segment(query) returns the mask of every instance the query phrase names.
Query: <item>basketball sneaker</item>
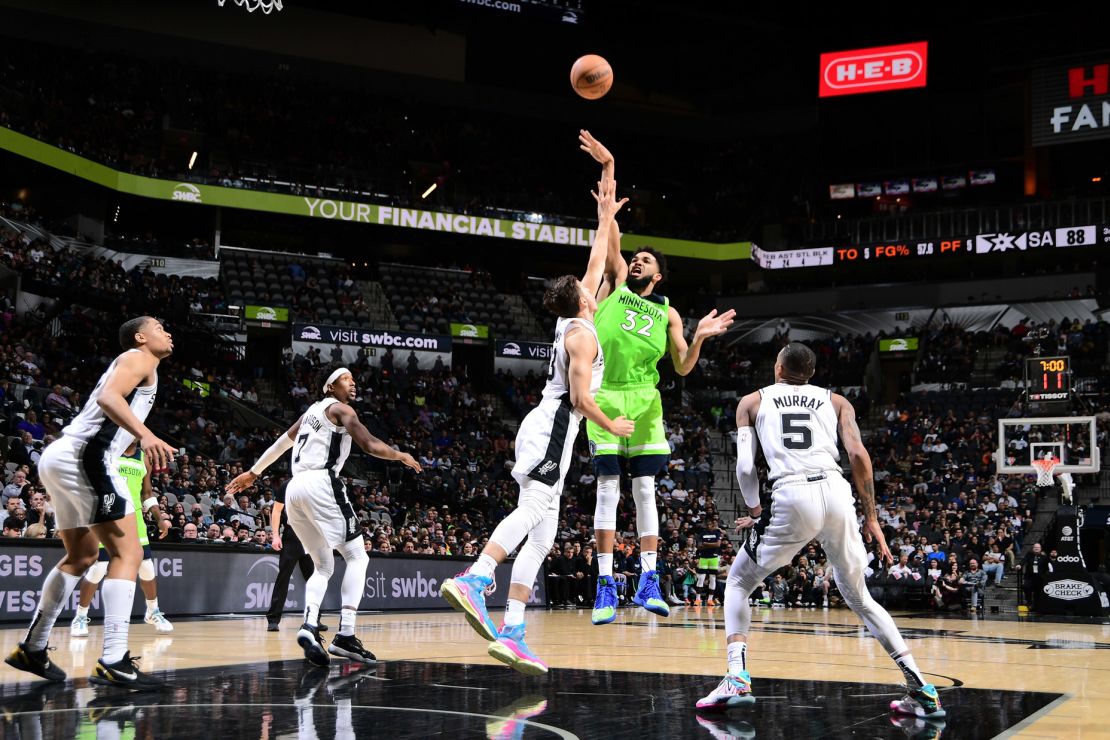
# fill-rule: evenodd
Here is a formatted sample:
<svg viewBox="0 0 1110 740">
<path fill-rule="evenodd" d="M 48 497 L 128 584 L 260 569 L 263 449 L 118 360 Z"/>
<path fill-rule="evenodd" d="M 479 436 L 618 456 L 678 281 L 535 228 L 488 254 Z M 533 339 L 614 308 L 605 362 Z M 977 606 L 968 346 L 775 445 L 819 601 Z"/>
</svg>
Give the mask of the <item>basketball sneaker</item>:
<svg viewBox="0 0 1110 740">
<path fill-rule="evenodd" d="M 598 580 L 595 602 L 592 612 L 592 624 L 597 625 L 612 623 L 615 619 L 618 600 L 615 580 L 610 576 L 601 576 Z"/>
<path fill-rule="evenodd" d="M 158 632 L 172 632 L 174 628 L 160 609 L 155 609 L 146 611 L 144 621 L 148 624 L 153 625 Z"/>
<path fill-rule="evenodd" d="M 545 675 L 548 671 L 548 667 L 539 657 L 534 654 L 525 642 L 525 625 L 521 624 L 511 627 L 503 625 L 496 640 L 489 645 L 488 654 L 503 663 L 527 675 Z"/>
<path fill-rule="evenodd" d="M 452 578 L 446 579 L 441 586 L 440 594 L 455 610 L 463 612 L 468 622 L 483 639 L 491 641 L 498 639 L 498 632 L 495 624 L 489 615 L 485 602 L 485 593 L 493 586 L 493 579 L 464 572 Z"/>
<path fill-rule="evenodd" d="M 753 740 L 757 737 L 755 728 L 750 722 L 725 719 L 712 719 L 698 715 L 694 716 L 699 725 L 708 731 L 714 740 L 725 740 L 731 738 L 740 738 L 744 740 Z"/>
<path fill-rule="evenodd" d="M 890 717 L 891 724 L 903 731 L 907 737 L 913 740 L 940 740 L 946 727 L 946 723 L 943 718 L 933 719 L 926 719 L 914 716 L 897 715 Z"/>
<path fill-rule="evenodd" d="M 544 697 L 536 695 L 529 695 L 521 698 L 511 704 L 493 711 L 486 723 L 486 736 L 492 740 L 520 740 L 529 724 L 525 721 L 546 711 L 547 701 Z"/>
<path fill-rule="evenodd" d="M 910 688 L 904 698 L 890 702 L 890 709 L 900 714 L 909 715 L 927 719 L 941 718 L 946 716 L 946 712 L 941 706 L 938 693 L 933 684 L 927 684 L 919 688 Z"/>
<path fill-rule="evenodd" d="M 110 664 L 105 663 L 103 658 L 99 659 L 92 674 L 89 678 L 89 682 L 98 685 L 123 688 L 135 691 L 147 691 L 164 689 L 167 685 L 163 680 L 139 671 L 137 666 L 138 656 L 132 657 L 128 651 L 121 660 Z"/>
<path fill-rule="evenodd" d="M 651 612 L 661 616 L 669 616 L 669 606 L 662 596 L 659 585 L 659 574 L 653 569 L 642 574 L 637 591 L 633 598 L 633 602 Z"/>
<path fill-rule="evenodd" d="M 50 661 L 47 655 L 48 651 L 54 649 L 48 647 L 38 651 L 33 651 L 26 648 L 23 643 L 19 643 L 15 649 L 9 655 L 4 662 L 16 669 L 31 673 L 49 681 L 59 682 L 67 679 L 64 671 Z"/>
<path fill-rule="evenodd" d="M 297 642 L 304 651 L 305 659 L 317 666 L 327 666 L 330 662 L 330 658 L 317 628 L 312 627 L 304 622 L 297 634 Z"/>
<path fill-rule="evenodd" d="M 359 638 L 355 634 L 349 635 L 336 634 L 328 648 L 328 652 L 334 655 L 346 658 L 367 665 L 373 665 L 377 663 L 376 656 L 364 647 Z"/>
<path fill-rule="evenodd" d="M 74 617 L 71 623 L 71 637 L 87 637 L 89 634 L 89 625 L 90 621 L 87 615 L 84 616 L 78 615 Z"/>
<path fill-rule="evenodd" d="M 730 707 L 754 704 L 755 698 L 752 693 L 750 675 L 746 670 L 738 673 L 728 673 L 713 691 L 695 704 L 698 709 L 709 710 L 722 710 Z"/>
</svg>

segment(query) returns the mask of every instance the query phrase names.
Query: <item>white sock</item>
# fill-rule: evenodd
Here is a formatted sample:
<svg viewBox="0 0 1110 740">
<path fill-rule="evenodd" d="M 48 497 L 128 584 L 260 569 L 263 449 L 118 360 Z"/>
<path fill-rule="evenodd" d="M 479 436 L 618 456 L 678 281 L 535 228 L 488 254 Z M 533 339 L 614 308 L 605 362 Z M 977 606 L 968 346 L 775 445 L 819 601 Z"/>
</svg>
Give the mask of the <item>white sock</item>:
<svg viewBox="0 0 1110 740">
<path fill-rule="evenodd" d="M 354 630 L 356 614 L 356 610 L 343 607 L 340 613 L 340 624 L 338 634 L 344 636 L 350 636 L 354 634 Z"/>
<path fill-rule="evenodd" d="M 728 672 L 731 674 L 737 674 L 742 671 L 746 671 L 746 642 L 733 642 L 727 644 L 727 650 Z"/>
<path fill-rule="evenodd" d="M 525 602 L 511 598 L 507 600 L 504 622 L 505 626 L 515 626 L 524 623 Z"/>
<path fill-rule="evenodd" d="M 156 596 L 154 599 L 146 599 L 146 608 L 148 613 L 158 611 L 158 600 Z"/>
<path fill-rule="evenodd" d="M 902 671 L 908 682 L 913 688 L 918 688 L 927 684 L 920 672 L 911 654 L 907 654 L 894 659 L 896 663 Z"/>
<path fill-rule="evenodd" d="M 82 577 L 67 573 L 55 567 L 48 574 L 43 585 L 41 598 L 26 637 L 23 642 L 27 650 L 36 651 L 45 649 L 48 643 L 50 633 L 60 613 L 68 600 L 73 590 L 80 581 Z"/>
<path fill-rule="evenodd" d="M 644 573 L 656 570 L 656 563 L 657 553 L 653 551 L 649 552 L 641 552 L 641 557 L 642 569 Z"/>
<path fill-rule="evenodd" d="M 482 553 L 474 564 L 467 570 L 471 574 L 487 578 L 493 578 L 497 564 L 495 560 L 488 554 Z"/>
<path fill-rule="evenodd" d="M 605 576 L 612 577 L 613 573 L 613 564 L 614 556 L 611 552 L 607 554 L 598 554 L 597 558 L 599 570 L 599 576 Z"/>
<path fill-rule="evenodd" d="M 105 664 L 111 664 L 122 660 L 128 648 L 128 635 L 131 612 L 136 586 L 134 580 L 107 578 L 103 582 L 101 591 L 104 604 L 104 644 L 102 660 Z"/>
<path fill-rule="evenodd" d="M 87 618 L 90 606 L 84 606 L 78 605 L 75 616 Z"/>
</svg>

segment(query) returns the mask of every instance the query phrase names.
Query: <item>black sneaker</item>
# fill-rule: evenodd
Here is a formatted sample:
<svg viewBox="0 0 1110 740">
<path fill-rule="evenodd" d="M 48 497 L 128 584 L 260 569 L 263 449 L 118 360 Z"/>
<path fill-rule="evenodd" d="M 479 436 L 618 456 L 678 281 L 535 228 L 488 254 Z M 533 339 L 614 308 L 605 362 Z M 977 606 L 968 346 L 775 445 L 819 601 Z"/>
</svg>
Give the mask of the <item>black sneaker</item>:
<svg viewBox="0 0 1110 740">
<path fill-rule="evenodd" d="M 105 686 L 123 688 L 134 691 L 151 691 L 166 688 L 167 684 L 161 679 L 139 671 L 137 667 L 138 657 L 131 657 L 128 651 L 120 661 L 107 665 L 102 658 L 98 660 L 93 673 L 89 679 L 90 683 Z"/>
<path fill-rule="evenodd" d="M 49 681 L 60 682 L 66 680 L 66 674 L 48 658 L 47 652 L 53 648 L 47 648 L 37 651 L 33 651 L 26 648 L 23 643 L 19 643 L 4 662 L 17 669 L 31 673 Z"/>
<path fill-rule="evenodd" d="M 328 631 L 329 629 L 327 625 L 321 621 L 320 621 L 318 625 L 317 630 L 322 633 Z"/>
<path fill-rule="evenodd" d="M 376 656 L 365 648 L 357 636 L 336 634 L 327 650 L 334 655 L 342 657 L 368 665 L 373 665 L 377 663 Z"/>
<path fill-rule="evenodd" d="M 267 632 L 275 632 L 279 631 L 280 627 L 278 622 L 269 622 L 267 628 Z"/>
<path fill-rule="evenodd" d="M 297 641 L 304 651 L 305 659 L 316 665 L 327 666 L 331 662 L 317 628 L 311 627 L 305 622 L 297 633 Z"/>
</svg>

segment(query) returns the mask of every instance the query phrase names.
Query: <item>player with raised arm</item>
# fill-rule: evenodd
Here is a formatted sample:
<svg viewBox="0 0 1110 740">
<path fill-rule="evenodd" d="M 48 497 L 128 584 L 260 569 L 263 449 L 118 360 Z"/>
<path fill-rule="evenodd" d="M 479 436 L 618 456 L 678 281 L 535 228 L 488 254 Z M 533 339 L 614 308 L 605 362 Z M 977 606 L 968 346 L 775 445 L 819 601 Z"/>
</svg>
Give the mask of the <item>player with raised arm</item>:
<svg viewBox="0 0 1110 740">
<path fill-rule="evenodd" d="M 155 436 L 144 423 L 154 403 L 158 385 L 158 366 L 173 350 L 172 337 L 159 320 L 143 315 L 123 323 L 118 334 L 122 352 L 107 368 L 77 416 L 63 430 L 62 437 L 45 448 L 37 469 L 56 509 L 57 528 L 67 553 L 47 575 L 28 634 L 4 662 L 51 681 L 63 681 L 66 674 L 49 660 L 46 653 L 51 630 L 76 585 L 97 559 L 99 544 L 103 543 L 110 559 L 102 589 L 104 605 L 104 648 L 89 680 L 93 683 L 139 690 L 163 688 L 164 681 L 141 672 L 127 648 L 129 627 L 136 580 L 143 557 L 132 499 L 118 468 L 118 457 L 136 440 L 154 468 L 164 468 L 177 450 Z"/>
<path fill-rule="evenodd" d="M 251 487 L 268 467 L 292 448 L 291 467 L 293 475 L 286 488 L 285 505 L 288 521 L 296 531 L 315 568 L 305 587 L 304 622 L 296 637 L 308 661 L 324 666 L 330 662 L 329 653 L 370 665 L 376 663 L 376 657 L 364 647 L 354 631 L 356 613 L 363 595 L 368 558 L 364 549 L 359 521 L 347 496 L 345 483 L 339 476 L 349 454 L 352 440 L 368 454 L 381 459 L 398 461 L 420 473 L 423 468 L 407 453 L 399 452 L 369 433 L 349 403 L 356 395 L 356 386 L 352 373 L 345 367 L 334 365 L 320 371 L 319 386 L 325 396 L 306 410 L 302 417 L 274 442 L 251 469 L 238 476 L 226 486 L 227 492 L 234 494 Z M 319 629 L 319 611 L 334 569 L 333 549 L 339 551 L 347 564 L 342 583 L 340 626 L 330 645 L 325 648 Z"/>
<path fill-rule="evenodd" d="M 548 667 L 525 643 L 524 609 L 539 571 L 556 537 L 560 498 L 581 420 L 585 418 L 607 430 L 615 439 L 632 435 L 635 423 L 621 416 L 610 418 L 595 404 L 594 395 L 600 386 L 606 360 L 592 321 L 597 305 L 594 297 L 601 282 L 609 231 L 618 210 L 628 199 L 615 199 L 615 181 L 603 180 L 594 196 L 598 204 L 598 226 L 585 275 L 579 280 L 570 274 L 554 280 L 543 299 L 546 308 L 559 316 L 547 381 L 539 404 L 526 416 L 517 433 L 513 474 L 520 487 L 519 506 L 498 524 L 477 561 L 462 574 L 444 581 L 440 593 L 455 609 L 462 611 L 475 630 L 491 643 L 488 650 L 493 657 L 528 675 L 546 674 Z M 495 568 L 527 538 L 513 565 L 504 624 L 498 631 L 486 608 L 484 593 L 493 586 Z"/>
<path fill-rule="evenodd" d="M 655 477 L 666 464 L 670 450 L 664 427 L 657 364 L 668 351 L 677 374 L 685 376 L 696 367 L 703 341 L 726 332 L 736 314 L 732 309 L 718 316 L 715 309 L 700 320 L 691 343 L 686 343 L 681 317 L 666 297 L 655 293 L 667 270 L 664 255 L 651 248 L 638 249 L 626 265 L 620 252 L 620 232 L 615 222 L 609 229 L 604 280 L 597 295 L 598 306 L 595 319 L 599 340 L 608 362 L 596 402 L 603 412 L 610 417 L 621 415 L 637 420 L 634 435 L 622 440 L 594 422 L 586 423 L 597 481 L 597 496 L 594 521 L 599 575 L 592 620 L 595 625 L 615 621 L 617 594 L 613 571 L 613 549 L 620 492 L 620 457 L 628 460 L 641 552 L 642 575 L 633 602 L 661 616 L 669 615 L 669 607 L 661 594 L 656 569 L 659 525 Z M 616 177 L 613 154 L 587 131 L 581 130 L 579 147 L 602 165 L 602 180 Z"/>
<path fill-rule="evenodd" d="M 726 584 L 724 607 L 729 670 L 715 690 L 697 702 L 698 709 L 719 709 L 755 702 L 745 656 L 751 621 L 750 593 L 763 579 L 789 563 L 797 552 L 813 539 L 819 540 L 835 572 L 834 579 L 846 604 L 855 612 L 900 668 L 908 684 L 907 696 L 890 704 L 893 711 L 933 720 L 944 716 L 936 689 L 924 679 L 889 613 L 870 596 L 865 584 L 864 569 L 868 560 L 862 538 L 876 541 L 883 561 L 894 562 L 877 518 L 871 459 L 863 445 L 852 405 L 840 395 L 808 383 L 815 370 L 816 355 L 802 343 L 792 342 L 780 351 L 775 366 L 775 384 L 743 397 L 737 407 L 737 476 L 750 516 L 737 519 L 738 530 L 750 530 L 744 546 L 731 566 Z M 755 459 L 758 442 L 769 467 L 772 495 L 768 513 L 763 515 Z M 851 487 L 840 471 L 838 433 L 848 455 L 864 519 L 861 539 Z"/>
<path fill-rule="evenodd" d="M 160 513 L 150 479 L 151 463 L 149 459 L 134 441 L 117 461 L 119 474 L 125 479 L 134 510 L 145 514 L 152 512 L 156 522 Z M 173 627 L 158 606 L 156 572 L 149 544 L 147 526 L 140 516 L 136 515 L 136 523 L 139 542 L 143 549 L 143 559 L 138 572 L 140 585 L 146 599 L 147 606 L 144 621 L 160 632 L 172 632 Z M 89 633 L 89 622 L 88 611 L 93 598 L 108 569 L 109 557 L 102 542 L 97 562 L 88 569 L 80 586 L 78 606 L 70 628 L 72 637 L 87 637 Z"/>
</svg>

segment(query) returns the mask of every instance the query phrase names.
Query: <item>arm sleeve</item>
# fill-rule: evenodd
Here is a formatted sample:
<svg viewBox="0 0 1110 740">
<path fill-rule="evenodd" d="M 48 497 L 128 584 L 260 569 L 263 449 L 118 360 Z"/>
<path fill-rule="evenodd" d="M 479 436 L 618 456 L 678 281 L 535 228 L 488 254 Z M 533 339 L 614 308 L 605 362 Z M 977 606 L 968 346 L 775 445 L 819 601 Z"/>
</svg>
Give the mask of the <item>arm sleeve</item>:
<svg viewBox="0 0 1110 740">
<path fill-rule="evenodd" d="M 737 432 L 737 456 L 736 475 L 746 506 L 750 509 L 760 505 L 760 489 L 758 475 L 755 465 L 756 445 L 756 440 L 753 427 L 740 427 Z"/>
<path fill-rule="evenodd" d="M 250 471 L 258 477 L 267 468 L 275 462 L 287 451 L 293 446 L 293 440 L 289 438 L 288 434 L 283 433 L 279 437 L 260 457 Z"/>
</svg>

